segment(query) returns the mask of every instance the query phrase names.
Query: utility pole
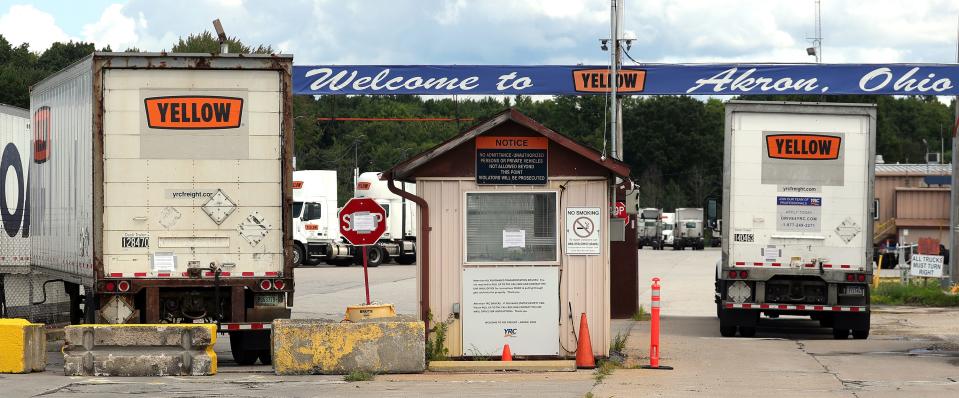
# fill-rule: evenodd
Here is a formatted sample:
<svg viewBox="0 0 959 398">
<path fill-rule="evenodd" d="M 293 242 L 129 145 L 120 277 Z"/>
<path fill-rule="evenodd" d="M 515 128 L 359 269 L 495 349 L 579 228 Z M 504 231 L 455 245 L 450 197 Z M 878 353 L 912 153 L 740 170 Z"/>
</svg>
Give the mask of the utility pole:
<svg viewBox="0 0 959 398">
<path fill-rule="evenodd" d="M 611 105 L 610 112 L 611 142 L 612 158 L 618 160 L 622 159 L 622 138 L 621 115 L 621 105 L 617 95 L 618 87 L 618 76 L 621 62 L 620 33 L 621 14 L 622 7 L 621 0 L 611 0 L 611 48 L 610 63 L 611 67 L 610 82 L 610 87 Z"/>
<path fill-rule="evenodd" d="M 950 235 L 950 279 L 952 283 L 959 283 L 959 250 L 959 143 L 957 143 L 957 133 L 959 133 L 959 95 L 954 97 L 955 114 L 955 118 L 952 137 L 952 158 L 951 187 Z M 959 18 L 957 18 L 957 64 L 959 64 Z"/>
</svg>

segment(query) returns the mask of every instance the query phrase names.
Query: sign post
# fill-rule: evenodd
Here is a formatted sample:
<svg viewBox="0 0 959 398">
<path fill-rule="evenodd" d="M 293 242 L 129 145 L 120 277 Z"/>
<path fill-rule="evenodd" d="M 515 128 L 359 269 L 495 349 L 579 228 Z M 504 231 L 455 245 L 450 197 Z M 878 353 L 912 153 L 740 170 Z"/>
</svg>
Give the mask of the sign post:
<svg viewBox="0 0 959 398">
<path fill-rule="evenodd" d="M 371 198 L 352 198 L 339 212 L 340 234 L 353 245 L 361 247 L 362 252 L 364 275 L 364 282 L 366 294 L 366 304 L 371 305 L 369 289 L 367 247 L 376 243 L 385 231 L 386 227 L 386 211 Z"/>
</svg>

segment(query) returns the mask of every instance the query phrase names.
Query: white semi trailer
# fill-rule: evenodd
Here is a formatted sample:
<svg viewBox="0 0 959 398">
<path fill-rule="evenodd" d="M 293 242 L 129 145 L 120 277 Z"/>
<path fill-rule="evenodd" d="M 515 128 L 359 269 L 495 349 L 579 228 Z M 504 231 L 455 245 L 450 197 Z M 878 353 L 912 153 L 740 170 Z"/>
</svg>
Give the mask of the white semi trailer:
<svg viewBox="0 0 959 398">
<path fill-rule="evenodd" d="M 876 114 L 875 106 L 858 104 L 786 103 L 729 101 L 726 106 L 722 215 L 723 225 L 722 257 L 716 268 L 716 299 L 721 335 L 753 337 L 761 314 L 773 317 L 784 315 L 809 316 L 832 329 L 835 339 L 868 338 L 870 326 L 870 303 L 872 215 Z"/>
<path fill-rule="evenodd" d="M 292 56 L 243 54 L 94 53 L 30 87 L 31 114 L 34 119 L 33 153 L 29 176 L 31 261 L 36 270 L 64 281 L 74 311 L 82 310 L 87 322 L 118 324 L 135 323 L 217 323 L 220 332 L 229 333 L 233 357 L 239 364 L 271 363 L 269 339 L 272 320 L 290 316 L 294 284 L 291 253 L 292 94 L 291 87 Z"/>
<path fill-rule="evenodd" d="M 315 264 L 321 261 L 340 266 L 360 263 L 362 252 L 340 237 L 336 201 L 337 195 L 336 170 L 303 170 L 294 172 L 294 202 L 293 206 L 295 249 L 298 264 Z M 367 253 L 369 266 L 376 267 L 392 259 L 400 264 L 412 264 L 416 261 L 415 242 L 416 220 L 415 205 L 389 191 L 386 182 L 380 180 L 378 172 L 367 172 L 359 175 L 354 196 L 372 198 L 383 207 L 387 215 L 387 229 L 376 245 L 370 246 Z M 415 194 L 415 184 L 404 184 L 400 188 Z"/>
</svg>

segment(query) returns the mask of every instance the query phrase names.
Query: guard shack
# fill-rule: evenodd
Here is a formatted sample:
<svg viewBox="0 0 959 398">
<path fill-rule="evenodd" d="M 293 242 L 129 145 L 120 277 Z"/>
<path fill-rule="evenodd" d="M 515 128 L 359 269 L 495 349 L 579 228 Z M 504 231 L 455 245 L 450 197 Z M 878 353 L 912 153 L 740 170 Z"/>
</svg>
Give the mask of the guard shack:
<svg viewBox="0 0 959 398">
<path fill-rule="evenodd" d="M 610 272 L 609 217 L 610 185 L 615 177 L 628 177 L 629 167 L 544 126 L 513 109 L 508 109 L 452 138 L 391 168 L 382 175 L 385 180 L 417 182 L 418 202 L 428 216 L 418 243 L 420 316 L 431 312 L 433 324 L 447 322 L 446 346 L 451 357 L 499 356 L 505 343 L 510 345 L 513 355 L 559 357 L 575 355 L 581 314 L 586 312 L 594 356 L 607 356 L 610 337 Z"/>
</svg>

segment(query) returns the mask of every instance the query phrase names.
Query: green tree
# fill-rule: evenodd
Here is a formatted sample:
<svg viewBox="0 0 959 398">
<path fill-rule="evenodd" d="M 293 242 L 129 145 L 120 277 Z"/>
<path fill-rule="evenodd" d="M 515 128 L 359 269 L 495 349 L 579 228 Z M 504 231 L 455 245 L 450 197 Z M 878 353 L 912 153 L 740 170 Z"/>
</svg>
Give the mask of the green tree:
<svg viewBox="0 0 959 398">
<path fill-rule="evenodd" d="M 220 53 L 220 45 L 217 36 L 208 31 L 204 31 L 198 34 L 191 34 L 185 39 L 181 37 L 177 43 L 172 47 L 171 51 L 178 53 Z M 247 46 L 235 37 L 227 37 L 228 48 L 230 53 L 246 53 L 269 54 L 274 52 L 271 46 L 259 45 L 255 47 Z"/>
</svg>

